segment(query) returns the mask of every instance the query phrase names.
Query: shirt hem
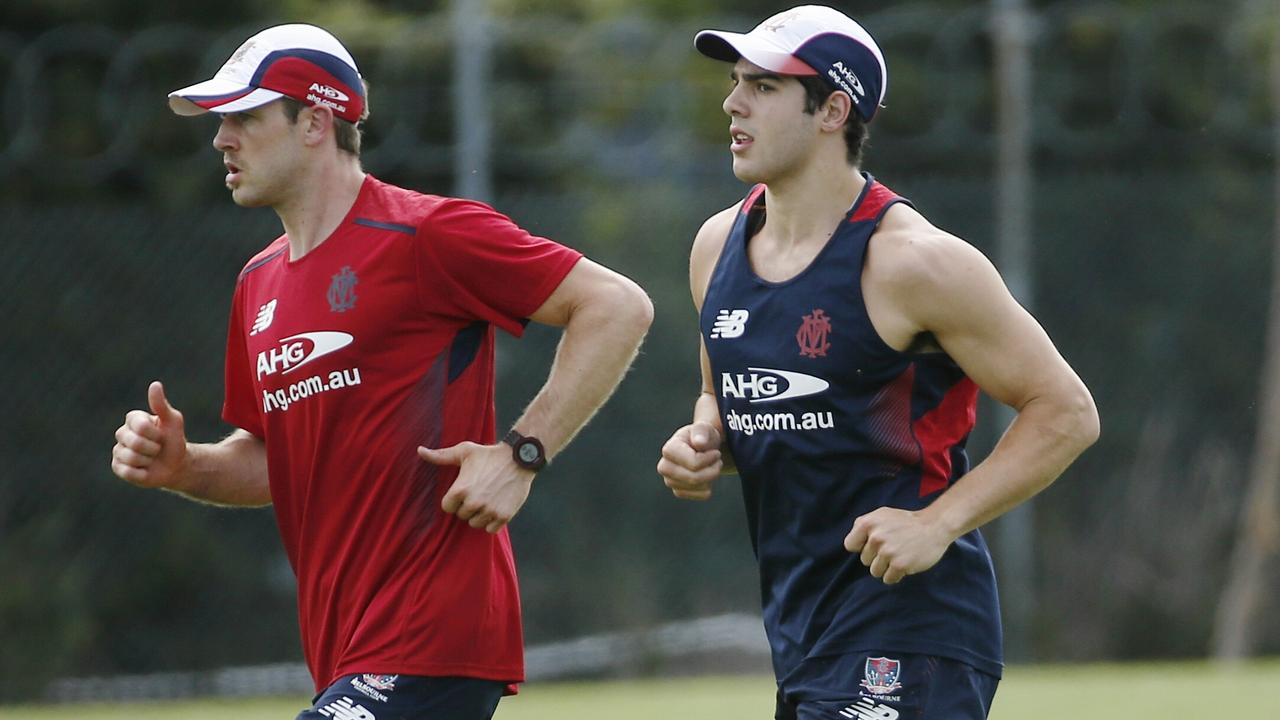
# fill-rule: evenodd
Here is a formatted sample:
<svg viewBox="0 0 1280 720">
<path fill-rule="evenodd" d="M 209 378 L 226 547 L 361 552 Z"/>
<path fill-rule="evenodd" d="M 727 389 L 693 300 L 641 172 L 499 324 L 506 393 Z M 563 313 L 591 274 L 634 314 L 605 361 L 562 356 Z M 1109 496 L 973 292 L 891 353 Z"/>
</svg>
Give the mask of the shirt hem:
<svg viewBox="0 0 1280 720">
<path fill-rule="evenodd" d="M 374 661 L 340 666 L 336 669 L 326 683 L 317 687 L 317 692 L 322 691 L 344 676 L 363 674 L 398 674 L 439 677 L 468 677 L 516 684 L 525 682 L 524 669 L 520 666 L 503 666 L 457 663 L 438 663 L 414 664 L 387 663 Z"/>
</svg>

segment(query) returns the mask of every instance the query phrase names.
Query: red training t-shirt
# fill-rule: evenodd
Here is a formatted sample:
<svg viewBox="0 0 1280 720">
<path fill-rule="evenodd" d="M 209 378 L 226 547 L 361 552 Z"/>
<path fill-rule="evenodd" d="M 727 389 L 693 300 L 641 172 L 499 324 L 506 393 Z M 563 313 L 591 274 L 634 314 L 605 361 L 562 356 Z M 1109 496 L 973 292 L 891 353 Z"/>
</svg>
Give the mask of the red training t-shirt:
<svg viewBox="0 0 1280 720">
<path fill-rule="evenodd" d="M 237 282 L 228 335 L 223 419 L 265 440 L 272 501 L 283 544 L 297 577 L 300 629 L 305 657 L 318 691 L 343 675 L 356 673 L 466 676 L 513 682 L 523 681 L 522 634 L 516 573 L 507 530 L 491 535 L 441 511 L 440 502 L 458 470 L 421 461 L 416 446 L 447 447 L 463 441 L 495 442 L 494 326 L 519 337 L 526 318 L 545 302 L 582 254 L 526 232 L 502 214 L 479 202 L 418 194 L 367 176 L 353 207 L 333 234 L 298 261 L 290 261 L 287 237 L 279 237 L 246 265 Z"/>
</svg>

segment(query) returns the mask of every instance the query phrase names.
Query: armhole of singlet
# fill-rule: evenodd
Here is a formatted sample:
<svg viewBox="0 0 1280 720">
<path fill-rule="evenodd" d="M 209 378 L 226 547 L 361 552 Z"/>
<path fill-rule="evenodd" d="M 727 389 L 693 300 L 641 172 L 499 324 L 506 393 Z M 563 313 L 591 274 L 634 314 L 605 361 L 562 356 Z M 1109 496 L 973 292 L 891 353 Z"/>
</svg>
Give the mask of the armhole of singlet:
<svg viewBox="0 0 1280 720">
<path fill-rule="evenodd" d="M 745 224 L 749 222 L 750 212 L 763 192 L 765 186 L 761 183 L 752 188 L 739 204 L 734 220 L 729 229 L 708 277 L 706 290 L 710 289 L 712 283 L 720 271 L 722 265 L 725 260 L 725 256 L 739 223 Z M 750 227 L 744 227 L 744 232 L 749 232 Z M 705 291 L 704 293 L 704 308 L 705 306 Z"/>
<path fill-rule="evenodd" d="M 863 274 L 871 241 L 888 211 L 896 204 L 903 203 L 913 208 L 913 204 L 905 198 L 894 194 L 878 211 L 874 217 L 872 230 L 868 235 L 860 250 L 860 256 L 858 262 L 857 290 L 858 298 L 862 308 L 862 314 L 871 337 L 873 337 L 881 348 L 897 357 L 911 359 L 917 355 L 890 346 L 880 334 L 870 316 L 862 284 Z"/>
</svg>

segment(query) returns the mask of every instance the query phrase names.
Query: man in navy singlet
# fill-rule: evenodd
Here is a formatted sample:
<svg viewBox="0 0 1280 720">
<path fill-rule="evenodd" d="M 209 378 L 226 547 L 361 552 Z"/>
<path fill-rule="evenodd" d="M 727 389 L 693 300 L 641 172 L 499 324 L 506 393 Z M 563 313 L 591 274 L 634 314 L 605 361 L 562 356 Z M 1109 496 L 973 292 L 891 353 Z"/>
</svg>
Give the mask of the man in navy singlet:
<svg viewBox="0 0 1280 720">
<path fill-rule="evenodd" d="M 778 685 L 777 718 L 826 718 L 974 720 L 987 717 L 1002 668 L 1001 633 L 994 569 L 978 528 L 1049 485 L 1099 434 L 1092 396 L 1034 319 L 1013 299 L 992 264 L 971 245 L 932 226 L 906 201 L 859 169 L 867 128 L 885 95 L 887 75 L 883 54 L 864 28 L 834 9 L 804 5 L 771 17 L 749 33 L 700 31 L 694 44 L 704 55 L 733 64 L 724 110 L 729 115 L 734 174 L 752 186 L 745 199 L 706 220 L 693 242 L 690 278 L 702 334 L 702 389 L 691 424 L 678 429 L 663 447 L 658 470 L 677 498 L 706 500 L 718 475 L 736 471 L 741 480 L 749 528 L 760 569 L 763 614 Z M 1016 419 L 988 458 L 971 469 L 965 449 L 979 388 L 1018 411 Z"/>
</svg>

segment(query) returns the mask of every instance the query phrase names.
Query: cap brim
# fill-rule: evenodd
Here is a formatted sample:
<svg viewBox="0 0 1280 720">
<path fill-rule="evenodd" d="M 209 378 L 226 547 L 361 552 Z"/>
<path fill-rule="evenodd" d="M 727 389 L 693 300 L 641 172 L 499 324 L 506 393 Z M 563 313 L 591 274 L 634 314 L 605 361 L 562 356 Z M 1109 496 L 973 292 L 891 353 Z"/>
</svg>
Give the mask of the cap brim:
<svg viewBox="0 0 1280 720">
<path fill-rule="evenodd" d="M 816 75 L 818 71 L 779 47 L 752 35 L 712 30 L 702 30 L 695 37 L 695 48 L 703 54 L 713 59 L 729 62 L 735 62 L 741 57 L 764 69 L 781 74 L 807 76 Z"/>
<path fill-rule="evenodd" d="M 169 107 L 178 115 L 190 116 L 210 112 L 225 113 L 238 112 L 255 108 L 280 98 L 283 94 L 275 91 L 262 89 L 215 78 L 171 92 L 168 97 Z"/>
</svg>

